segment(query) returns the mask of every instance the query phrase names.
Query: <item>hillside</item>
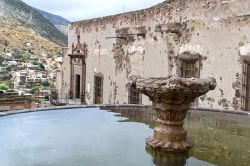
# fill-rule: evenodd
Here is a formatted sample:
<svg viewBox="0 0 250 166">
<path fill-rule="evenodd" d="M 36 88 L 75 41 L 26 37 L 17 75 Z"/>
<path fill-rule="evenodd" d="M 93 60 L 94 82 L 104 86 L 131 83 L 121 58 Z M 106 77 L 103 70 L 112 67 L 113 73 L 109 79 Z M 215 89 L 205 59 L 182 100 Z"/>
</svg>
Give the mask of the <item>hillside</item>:
<svg viewBox="0 0 250 166">
<path fill-rule="evenodd" d="M 5 22 L 6 23 L 2 24 L 4 22 L 0 20 L 0 51 L 7 52 L 12 52 L 13 50 L 17 50 L 21 53 L 26 51 L 27 47 L 27 43 L 31 43 L 31 44 L 34 48 L 34 55 L 40 55 L 43 51 L 47 54 L 52 54 L 53 52 L 57 52 L 58 47 L 61 47 L 55 43 L 50 41 L 42 36 L 38 34 L 34 31 L 24 26 L 19 25 L 13 26 L 13 24 L 9 24 Z"/>
<path fill-rule="evenodd" d="M 2 40 L 7 37 L 8 38 L 3 40 L 9 40 L 8 36 L 11 36 L 16 35 L 23 39 L 24 37 L 24 39 L 28 36 L 33 36 L 30 38 L 34 38 L 44 40 L 49 40 L 62 46 L 66 46 L 67 44 L 67 37 L 61 32 L 51 23 L 41 15 L 40 15 L 38 11 L 19 0 L 0 0 L 0 22 L 1 30 L 0 34 L 1 36 L 0 40 Z M 9 44 L 15 43 L 15 42 L 11 40 L 7 42 L 11 43 Z M 21 30 L 20 33 L 20 37 L 19 34 L 19 30 Z M 9 27 L 10 29 L 11 32 L 9 32 Z"/>
<path fill-rule="evenodd" d="M 63 33 L 67 36 L 68 32 L 68 27 L 69 21 L 60 16 L 56 15 L 43 11 L 39 9 L 33 8 L 36 10 L 45 18 L 57 28 Z"/>
</svg>

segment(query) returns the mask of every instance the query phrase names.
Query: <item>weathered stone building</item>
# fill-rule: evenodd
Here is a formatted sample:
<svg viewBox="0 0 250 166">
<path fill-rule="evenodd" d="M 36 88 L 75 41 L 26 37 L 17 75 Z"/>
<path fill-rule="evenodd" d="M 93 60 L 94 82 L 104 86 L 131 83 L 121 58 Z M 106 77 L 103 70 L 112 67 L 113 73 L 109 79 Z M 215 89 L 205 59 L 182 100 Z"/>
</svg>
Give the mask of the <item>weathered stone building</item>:
<svg viewBox="0 0 250 166">
<path fill-rule="evenodd" d="M 57 77 L 59 98 L 81 98 L 84 104 L 85 100 L 88 104 L 97 103 L 114 104 L 137 103 L 150 104 L 148 98 L 140 94 L 127 84 L 128 78 L 132 75 L 139 75 L 145 77 L 163 77 L 169 75 L 178 75 L 184 77 L 197 77 L 204 78 L 212 76 L 217 80 L 217 88 L 213 91 L 204 96 L 199 98 L 197 102 L 200 107 L 219 108 L 235 110 L 250 110 L 250 64 L 250 0 L 167 0 L 167 1 L 147 9 L 138 11 L 100 18 L 71 23 L 69 26 L 69 47 L 65 52 L 60 72 Z"/>
</svg>

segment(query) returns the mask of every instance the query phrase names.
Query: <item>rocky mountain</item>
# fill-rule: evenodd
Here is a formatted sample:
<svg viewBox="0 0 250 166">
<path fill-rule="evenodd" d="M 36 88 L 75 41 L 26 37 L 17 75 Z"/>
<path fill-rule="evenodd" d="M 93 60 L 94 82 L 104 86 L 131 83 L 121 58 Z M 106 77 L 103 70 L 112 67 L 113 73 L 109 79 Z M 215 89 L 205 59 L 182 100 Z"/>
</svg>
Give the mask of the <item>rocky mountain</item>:
<svg viewBox="0 0 250 166">
<path fill-rule="evenodd" d="M 63 33 L 67 36 L 68 34 L 68 25 L 70 22 L 62 17 L 57 15 L 52 14 L 35 8 L 35 10 L 36 10 L 45 18 L 56 27 Z"/>
<path fill-rule="evenodd" d="M 0 0 L 0 48 L 1 44 L 6 46 L 9 45 L 13 45 L 17 44 L 21 45 L 22 42 L 38 43 L 44 47 L 51 45 L 55 45 L 57 44 L 63 46 L 67 46 L 67 37 L 60 31 L 50 22 L 37 11 L 20 0 Z"/>
</svg>

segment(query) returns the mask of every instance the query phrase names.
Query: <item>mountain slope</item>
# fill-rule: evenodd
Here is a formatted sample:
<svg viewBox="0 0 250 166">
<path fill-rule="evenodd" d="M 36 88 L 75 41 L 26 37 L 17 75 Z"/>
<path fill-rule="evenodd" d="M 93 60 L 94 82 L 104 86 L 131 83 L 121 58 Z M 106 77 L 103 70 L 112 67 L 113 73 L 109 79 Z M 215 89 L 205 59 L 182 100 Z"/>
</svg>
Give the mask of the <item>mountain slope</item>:
<svg viewBox="0 0 250 166">
<path fill-rule="evenodd" d="M 52 14 L 45 11 L 43 11 L 39 9 L 33 8 L 36 10 L 45 18 L 56 27 L 63 33 L 66 35 L 67 35 L 68 31 L 68 25 L 70 22 L 62 17 L 57 15 Z"/>
<path fill-rule="evenodd" d="M 7 24 L 14 27 L 21 27 L 29 29 L 38 34 L 62 46 L 66 46 L 67 44 L 67 37 L 62 33 L 51 23 L 30 6 L 19 0 L 0 0 L 0 25 L 3 24 L 1 25 Z"/>
</svg>

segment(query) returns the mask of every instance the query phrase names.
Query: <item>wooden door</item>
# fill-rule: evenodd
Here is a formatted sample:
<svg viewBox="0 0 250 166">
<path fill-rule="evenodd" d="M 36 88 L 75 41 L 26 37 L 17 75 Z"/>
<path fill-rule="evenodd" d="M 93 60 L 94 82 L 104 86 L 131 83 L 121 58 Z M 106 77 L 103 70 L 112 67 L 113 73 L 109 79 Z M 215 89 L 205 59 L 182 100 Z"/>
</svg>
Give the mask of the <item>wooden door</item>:
<svg viewBox="0 0 250 166">
<path fill-rule="evenodd" d="M 241 102 L 242 110 L 247 110 L 247 81 L 248 69 L 247 65 L 248 66 L 246 62 L 244 60 L 242 68 L 242 87 Z"/>
<path fill-rule="evenodd" d="M 247 85 L 246 90 L 247 90 L 246 99 L 246 111 L 250 111 L 250 64 L 245 65 L 247 66 L 247 83 L 246 81 Z"/>
<path fill-rule="evenodd" d="M 103 77 L 95 76 L 94 81 L 94 104 L 102 104 L 103 102 Z"/>
</svg>

